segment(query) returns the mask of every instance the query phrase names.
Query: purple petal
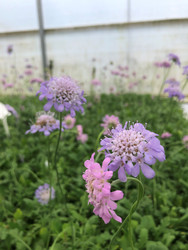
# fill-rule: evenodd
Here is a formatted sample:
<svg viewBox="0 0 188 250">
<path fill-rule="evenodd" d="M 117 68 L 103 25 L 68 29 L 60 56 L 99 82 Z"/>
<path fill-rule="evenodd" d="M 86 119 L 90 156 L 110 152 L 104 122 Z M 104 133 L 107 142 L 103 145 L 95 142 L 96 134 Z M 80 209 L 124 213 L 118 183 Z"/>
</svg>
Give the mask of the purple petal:
<svg viewBox="0 0 188 250">
<path fill-rule="evenodd" d="M 155 176 L 155 173 L 153 169 L 147 165 L 143 163 L 142 162 L 141 169 L 143 173 L 146 178 L 151 179 Z"/>
<path fill-rule="evenodd" d="M 137 177 L 138 176 L 140 172 L 140 168 L 138 163 L 136 163 L 131 172 L 131 175 L 135 177 Z"/>
<path fill-rule="evenodd" d="M 53 102 L 51 101 L 47 103 L 46 103 L 43 108 L 44 108 L 45 111 L 49 111 L 51 108 L 53 104 Z"/>
<path fill-rule="evenodd" d="M 120 167 L 118 171 L 118 177 L 120 181 L 125 182 L 127 181 L 127 178 L 125 173 L 125 169 L 122 167 Z"/>
</svg>

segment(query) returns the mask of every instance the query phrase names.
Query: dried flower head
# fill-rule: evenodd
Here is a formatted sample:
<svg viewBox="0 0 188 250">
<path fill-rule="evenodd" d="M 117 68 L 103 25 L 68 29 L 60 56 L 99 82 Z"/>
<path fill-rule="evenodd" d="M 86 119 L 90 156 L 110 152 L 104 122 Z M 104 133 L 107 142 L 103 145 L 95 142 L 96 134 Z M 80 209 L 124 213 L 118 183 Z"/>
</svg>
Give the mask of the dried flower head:
<svg viewBox="0 0 188 250">
<path fill-rule="evenodd" d="M 50 112 L 46 112 L 42 111 L 43 112 L 38 112 L 36 115 L 36 120 L 35 124 L 31 126 L 30 130 L 26 131 L 26 134 L 30 133 L 43 132 L 45 136 L 49 136 L 51 132 L 55 130 L 60 128 L 60 124 L 58 119 L 57 121 L 54 116 L 55 114 L 49 111 Z M 62 130 L 63 132 L 63 127 Z"/>
<path fill-rule="evenodd" d="M 70 111 L 71 116 L 74 117 L 75 115 L 75 111 L 79 111 L 83 112 L 84 110 L 82 106 L 86 101 L 86 100 L 83 96 L 84 92 L 80 89 L 75 80 L 67 76 L 57 78 L 57 77 L 52 78 L 48 81 L 41 84 L 41 88 L 40 89 L 37 93 L 37 95 L 40 93 L 39 101 L 45 98 L 47 99 L 47 103 L 44 107 L 45 112 L 50 110 L 53 105 L 58 112 L 62 112 L 65 108 L 66 111 Z"/>
<path fill-rule="evenodd" d="M 43 185 L 38 187 L 38 188 L 35 192 L 35 197 L 38 201 L 40 203 L 43 205 L 48 204 L 48 203 L 50 199 L 50 193 L 51 191 L 51 199 L 52 201 L 55 197 L 55 191 L 53 187 L 52 186 L 50 191 L 50 188 L 49 184 L 45 184 Z"/>
<path fill-rule="evenodd" d="M 140 123 L 136 123 L 129 127 L 126 122 L 124 127 L 120 124 L 115 128 L 117 129 L 112 129 L 112 133 L 111 137 L 107 137 L 101 141 L 102 148 L 99 150 L 105 150 L 106 157 L 110 158 L 112 162 L 109 166 L 109 170 L 115 171 L 119 168 L 118 172 L 118 176 L 121 181 L 126 182 L 127 179 L 125 171 L 129 174 L 135 177 L 139 175 L 141 169 L 145 177 L 150 179 L 154 177 L 155 173 L 153 169 L 148 166 L 153 165 L 156 161 L 157 158 L 160 161 L 164 161 L 165 157 L 164 148 L 160 145 L 160 141 L 155 137 L 158 135 L 145 129 L 145 127 Z"/>
<path fill-rule="evenodd" d="M 86 186 L 87 192 L 89 195 L 89 203 L 93 205 L 95 207 L 94 208 L 93 212 L 100 217 L 101 217 L 106 224 L 110 222 L 111 218 L 112 218 L 119 222 L 122 222 L 122 219 L 118 216 L 117 215 L 114 210 L 117 208 L 117 204 L 113 201 L 118 200 L 119 200 L 123 198 L 123 192 L 119 190 L 112 192 L 111 191 L 111 186 L 109 182 L 107 181 L 113 176 L 113 172 L 111 171 L 107 171 L 108 165 L 110 161 L 110 158 L 106 158 L 103 162 L 101 167 L 99 163 L 94 162 L 94 157 L 95 153 L 93 153 L 90 160 L 86 160 L 84 164 L 87 169 L 83 174 L 83 178 L 86 182 Z"/>
</svg>

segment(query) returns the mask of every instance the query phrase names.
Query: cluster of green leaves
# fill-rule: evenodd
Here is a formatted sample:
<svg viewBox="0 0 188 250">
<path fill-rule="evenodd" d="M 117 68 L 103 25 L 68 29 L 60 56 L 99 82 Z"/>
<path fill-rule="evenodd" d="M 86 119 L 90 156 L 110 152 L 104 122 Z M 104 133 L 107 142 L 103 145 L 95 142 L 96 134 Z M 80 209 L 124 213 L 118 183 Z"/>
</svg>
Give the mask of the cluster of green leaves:
<svg viewBox="0 0 188 250">
<path fill-rule="evenodd" d="M 53 162 L 57 136 L 56 132 L 48 138 L 41 133 L 25 135 L 35 117 L 35 113 L 43 109 L 44 102 L 39 102 L 37 97 L 28 97 L 24 99 L 19 97 L 1 97 L 1 102 L 11 104 L 18 112 L 20 117 L 17 121 L 13 116 L 8 118 L 8 122 L 11 136 L 7 139 L 1 123 L 0 126 L 0 242 L 0 249 L 15 249 L 22 250 L 26 249 L 39 250 L 48 249 L 52 250 L 71 249 L 92 249 L 96 250 L 107 249 L 112 236 L 120 224 L 112 219 L 109 224 L 105 225 L 101 218 L 94 215 L 92 206 L 88 204 L 88 199 L 82 174 L 85 170 L 84 161 L 89 158 L 94 151 L 97 137 L 101 130 L 102 119 L 106 114 L 118 116 L 123 124 L 125 121 L 147 123 L 148 129 L 161 135 L 162 132 L 167 131 L 171 133 L 173 137 L 161 141 L 165 149 L 166 155 L 166 161 L 155 164 L 156 177 L 152 180 L 148 180 L 141 176 L 145 189 L 145 195 L 138 208 L 132 217 L 133 236 L 135 249 L 159 250 L 174 249 L 186 250 L 188 246 L 187 240 L 188 228 L 188 202 L 187 185 L 188 167 L 187 150 L 182 143 L 182 138 L 187 133 L 186 129 L 188 125 L 187 121 L 184 119 L 180 105 L 174 100 L 158 98 L 147 95 L 126 94 L 124 95 L 103 95 L 98 98 L 88 96 L 84 114 L 76 114 L 76 124 L 81 124 L 88 135 L 88 141 L 84 144 L 76 140 L 76 134 L 66 131 L 62 133 L 58 155 L 58 168 L 61 178 L 61 184 L 66 196 L 67 206 L 72 218 L 68 217 L 65 202 L 58 188 L 55 170 L 50 171 L 51 164 L 47 165 L 46 161 Z M 125 195 L 123 199 L 118 202 L 117 214 L 123 218 L 127 216 L 130 208 L 137 196 L 137 188 L 133 182 L 117 184 L 116 188 L 123 190 Z M 40 205 L 34 197 L 34 193 L 38 186 L 48 182 L 52 175 L 52 184 L 56 191 L 56 198 L 47 205 Z M 113 249 L 131 250 L 127 232 L 127 226 L 114 241 Z M 100 156 L 99 160 L 101 163 L 105 156 Z M 50 144 L 50 155 L 48 152 Z"/>
</svg>

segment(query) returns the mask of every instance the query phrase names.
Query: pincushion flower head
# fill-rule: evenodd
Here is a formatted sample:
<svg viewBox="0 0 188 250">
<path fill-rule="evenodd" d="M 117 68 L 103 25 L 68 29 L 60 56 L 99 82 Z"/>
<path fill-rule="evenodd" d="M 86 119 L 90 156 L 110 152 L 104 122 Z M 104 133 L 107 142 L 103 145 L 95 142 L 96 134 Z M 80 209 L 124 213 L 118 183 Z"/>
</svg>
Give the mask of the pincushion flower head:
<svg viewBox="0 0 188 250">
<path fill-rule="evenodd" d="M 168 88 L 166 88 L 164 89 L 164 93 L 168 93 L 168 97 L 170 98 L 175 97 L 177 97 L 178 100 L 181 100 L 185 98 L 185 95 L 181 92 L 180 87 L 180 86 L 172 84 L 169 84 Z"/>
<path fill-rule="evenodd" d="M 63 76 L 58 78 L 56 77 L 51 78 L 49 81 L 42 83 L 40 89 L 37 93 L 38 95 L 40 92 L 39 100 L 41 100 L 45 98 L 47 99 L 47 103 L 45 104 L 44 109 L 45 111 L 49 111 L 52 107 L 53 106 L 58 112 L 62 112 L 63 110 L 68 111 L 70 111 L 71 116 L 74 117 L 75 115 L 75 111 L 79 111 L 83 112 L 84 110 L 82 106 L 86 101 L 86 100 L 83 96 L 84 92 L 80 89 L 75 80 L 74 81 L 71 77 L 65 76 Z"/>
<path fill-rule="evenodd" d="M 169 61 L 171 61 L 178 65 L 179 67 L 181 64 L 180 60 L 178 56 L 172 53 L 171 53 L 167 55 L 169 56 L 168 57 Z"/>
<path fill-rule="evenodd" d="M 35 192 L 35 197 L 38 201 L 40 203 L 43 205 L 48 204 L 48 203 L 50 199 L 50 196 L 52 201 L 55 197 L 55 191 L 53 187 L 52 186 L 50 191 L 50 186 L 48 184 L 44 184 L 44 185 L 38 187 L 38 188 Z M 51 197 L 50 195 L 51 192 Z"/>
<path fill-rule="evenodd" d="M 83 142 L 81 143 L 85 143 L 88 139 L 88 135 L 83 133 L 83 129 L 82 125 L 78 125 L 76 126 L 77 130 L 77 140 Z"/>
<path fill-rule="evenodd" d="M 10 113 L 13 113 L 11 114 L 15 116 L 14 117 L 18 119 L 19 117 L 18 113 L 17 112 L 13 107 L 8 104 L 5 104 L 5 106 Z"/>
<path fill-rule="evenodd" d="M 125 172 L 135 177 L 139 175 L 141 169 L 145 177 L 149 179 L 154 178 L 155 174 L 154 170 L 148 165 L 153 165 L 157 159 L 161 162 L 165 160 L 165 155 L 163 146 L 160 145 L 160 141 L 155 137 L 158 135 L 148 130 L 140 123 L 136 123 L 128 127 L 127 121 L 124 127 L 120 124 L 115 128 L 111 130 L 111 136 L 101 140 L 101 147 L 100 151 L 105 150 L 106 157 L 110 158 L 112 162 L 109 166 L 109 170 L 116 171 L 118 168 L 118 177 L 122 182 L 126 182 L 127 178 Z"/>
<path fill-rule="evenodd" d="M 164 132 L 163 134 L 162 132 L 161 138 L 164 139 L 168 138 L 172 136 L 172 134 L 168 132 Z"/>
<path fill-rule="evenodd" d="M 72 129 L 74 127 L 76 120 L 76 119 L 71 117 L 71 115 L 68 115 L 64 117 L 63 125 L 65 129 Z"/>
<path fill-rule="evenodd" d="M 113 201 L 119 200 L 123 198 L 123 192 L 119 190 L 112 192 L 111 191 L 111 184 L 107 181 L 113 176 L 113 172 L 111 171 L 107 171 L 108 165 L 110 161 L 110 158 L 106 158 L 103 162 L 101 168 L 100 164 L 94 161 L 94 157 L 95 153 L 93 153 L 90 160 L 86 160 L 84 164 L 87 169 L 86 170 L 83 175 L 83 178 L 86 182 L 86 186 L 87 192 L 89 195 L 89 203 L 94 206 L 94 208 L 93 212 L 100 217 L 101 217 L 106 224 L 109 223 L 112 218 L 119 222 L 122 222 L 122 219 L 118 216 L 117 215 L 114 210 L 117 208 L 117 204 Z"/>
<path fill-rule="evenodd" d="M 36 123 L 31 126 L 30 130 L 26 131 L 26 134 L 30 133 L 43 132 L 45 136 L 49 136 L 51 132 L 55 130 L 60 128 L 60 124 L 59 120 L 56 120 L 54 116 L 55 114 L 49 111 L 50 112 L 46 112 L 42 111 L 43 112 L 38 112 L 36 115 Z M 62 130 L 63 132 L 63 127 Z"/>
<path fill-rule="evenodd" d="M 105 129 L 103 134 L 107 135 L 111 135 L 110 134 L 111 129 L 118 127 L 117 126 L 120 122 L 119 123 L 119 118 L 113 115 L 109 116 L 110 115 L 105 115 L 105 117 L 103 119 L 103 123 L 100 125 Z"/>
</svg>

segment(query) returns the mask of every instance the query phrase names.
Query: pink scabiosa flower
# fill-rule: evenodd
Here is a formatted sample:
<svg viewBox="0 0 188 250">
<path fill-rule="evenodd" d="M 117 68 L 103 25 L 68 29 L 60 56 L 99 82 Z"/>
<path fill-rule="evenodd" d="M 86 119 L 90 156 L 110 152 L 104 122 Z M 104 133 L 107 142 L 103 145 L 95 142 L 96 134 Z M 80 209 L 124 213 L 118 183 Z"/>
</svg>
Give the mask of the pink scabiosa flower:
<svg viewBox="0 0 188 250">
<path fill-rule="evenodd" d="M 124 128 L 120 123 L 116 128 L 111 130 L 111 137 L 107 137 L 101 141 L 101 147 L 100 151 L 105 150 L 106 157 L 110 157 L 112 162 L 109 166 L 109 170 L 116 171 L 118 168 L 118 177 L 122 182 L 126 182 L 127 179 L 125 171 L 130 175 L 137 177 L 139 174 L 141 169 L 145 177 L 149 179 L 154 178 L 155 174 L 154 170 L 148 165 L 153 165 L 157 159 L 161 162 L 165 160 L 165 155 L 163 146 L 160 145 L 160 141 L 155 137 L 158 135 L 148 130 L 140 123 L 136 123 L 128 127 L 126 121 Z"/>
<path fill-rule="evenodd" d="M 5 106 L 10 113 L 13 113 L 11 114 L 15 116 L 15 118 L 17 118 L 18 120 L 19 116 L 17 112 L 13 107 L 8 104 L 5 104 Z"/>
<path fill-rule="evenodd" d="M 172 136 L 172 134 L 168 132 L 164 132 L 163 134 L 162 132 L 161 138 L 164 139 L 168 138 Z"/>
<path fill-rule="evenodd" d="M 106 158 L 103 162 L 101 168 L 100 164 L 94 161 L 94 157 L 95 153 L 93 153 L 90 160 L 86 160 L 84 164 L 87 169 L 86 170 L 83 175 L 83 178 L 86 182 L 86 186 L 87 192 L 89 195 L 89 203 L 94 206 L 94 208 L 93 212 L 97 215 L 102 218 L 105 223 L 105 224 L 109 223 L 112 218 L 121 223 L 122 219 L 118 216 L 117 215 L 114 210 L 117 208 L 117 204 L 113 201 L 119 200 L 123 198 L 123 192 L 119 190 L 112 192 L 111 191 L 111 184 L 107 181 L 113 176 L 113 172 L 111 171 L 107 171 L 108 165 L 110 162 L 110 158 Z"/>
<path fill-rule="evenodd" d="M 110 131 L 114 128 L 118 127 L 117 126 L 120 122 L 119 123 L 119 118 L 113 115 L 109 116 L 110 115 L 105 115 L 105 117 L 103 119 L 103 123 L 100 125 L 105 129 L 103 134 L 106 135 L 110 135 L 111 133 Z"/>
<path fill-rule="evenodd" d="M 76 120 L 76 119 L 71 117 L 71 115 L 68 115 L 64 117 L 63 125 L 65 129 L 72 129 L 74 127 Z"/>
<path fill-rule="evenodd" d="M 185 135 L 183 138 L 183 142 L 186 148 L 188 149 L 188 135 Z"/>
<path fill-rule="evenodd" d="M 41 84 L 41 89 L 37 92 L 37 96 L 40 92 L 39 100 L 41 100 L 45 98 L 47 99 L 47 103 L 44 107 L 45 112 L 46 111 L 50 110 L 53 105 L 58 112 L 62 112 L 65 108 L 66 111 L 70 111 L 71 116 L 74 117 L 76 113 L 74 112 L 77 111 L 85 112 L 82 106 L 85 102 L 86 104 L 86 99 L 83 97 L 84 91 L 81 91 L 75 80 L 67 76 L 63 76 L 63 77 L 56 78 L 52 78 L 48 81 Z"/>
<path fill-rule="evenodd" d="M 97 86 L 101 86 L 102 84 L 99 80 L 95 79 L 94 78 L 91 82 L 92 85 Z"/>
<path fill-rule="evenodd" d="M 76 128 L 77 126 L 77 131 L 78 135 L 77 136 L 77 140 L 83 142 L 81 143 L 85 143 L 88 139 L 88 135 L 87 134 L 83 134 L 83 129 L 82 125 L 77 125 Z"/>
<path fill-rule="evenodd" d="M 4 83 L 3 85 L 4 89 L 13 88 L 14 86 L 14 84 L 10 83 Z"/>
<path fill-rule="evenodd" d="M 51 132 L 57 129 L 60 129 L 60 124 L 58 119 L 57 121 L 54 117 L 55 114 L 49 111 L 50 112 L 46 112 L 42 111 L 43 112 L 38 112 L 36 115 L 36 120 L 35 124 L 31 126 L 30 130 L 26 131 L 26 134 L 30 133 L 43 132 L 45 136 L 49 136 Z M 63 127 L 62 130 L 63 132 Z"/>
<path fill-rule="evenodd" d="M 178 65 L 179 67 L 181 64 L 180 60 L 178 56 L 172 53 L 171 53 L 167 55 L 169 56 L 168 57 L 169 61 L 171 61 Z"/>
<path fill-rule="evenodd" d="M 33 73 L 34 72 L 30 69 L 27 70 L 23 73 L 28 76 L 32 75 Z"/>
<path fill-rule="evenodd" d="M 49 204 L 48 203 L 50 199 L 51 198 L 51 199 L 52 201 L 55 197 L 55 191 L 53 187 L 52 186 L 50 191 L 50 188 L 49 184 L 45 184 L 43 185 L 38 187 L 38 188 L 35 192 L 35 197 L 38 201 L 40 203 L 43 205 Z M 50 192 L 51 192 L 51 197 L 50 196 Z"/>
<path fill-rule="evenodd" d="M 43 81 L 43 79 L 39 78 L 33 78 L 33 80 L 32 78 L 30 82 L 31 84 L 36 83 L 40 83 L 40 85 Z"/>
</svg>

